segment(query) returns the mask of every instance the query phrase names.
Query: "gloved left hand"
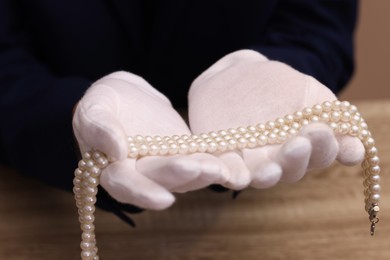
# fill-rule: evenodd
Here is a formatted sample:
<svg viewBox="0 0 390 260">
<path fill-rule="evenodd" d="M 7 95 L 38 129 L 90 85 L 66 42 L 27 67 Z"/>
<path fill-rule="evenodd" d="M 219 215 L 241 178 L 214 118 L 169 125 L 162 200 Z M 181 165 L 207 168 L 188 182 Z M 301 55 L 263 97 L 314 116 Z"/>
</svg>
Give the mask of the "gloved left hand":
<svg viewBox="0 0 390 260">
<path fill-rule="evenodd" d="M 263 123 L 295 112 L 322 102 L 336 100 L 335 96 L 329 89 L 313 78 L 297 71 L 284 63 L 269 60 L 259 53 L 249 50 L 241 50 L 225 56 L 200 75 L 192 84 L 189 94 L 189 118 L 191 131 L 196 134 Z M 290 182 L 300 180 L 309 169 L 326 167 L 336 159 L 342 163 L 348 165 L 356 164 L 362 160 L 364 155 L 364 148 L 362 144 L 357 138 L 335 135 L 331 129 L 325 123 L 316 123 L 303 128 L 299 135 L 292 138 L 282 145 L 273 145 L 252 149 L 245 149 L 221 153 L 216 156 L 229 168 L 230 176 L 224 186 L 238 190 L 250 185 L 257 188 L 265 188 L 274 185 L 281 180 Z"/>
</svg>

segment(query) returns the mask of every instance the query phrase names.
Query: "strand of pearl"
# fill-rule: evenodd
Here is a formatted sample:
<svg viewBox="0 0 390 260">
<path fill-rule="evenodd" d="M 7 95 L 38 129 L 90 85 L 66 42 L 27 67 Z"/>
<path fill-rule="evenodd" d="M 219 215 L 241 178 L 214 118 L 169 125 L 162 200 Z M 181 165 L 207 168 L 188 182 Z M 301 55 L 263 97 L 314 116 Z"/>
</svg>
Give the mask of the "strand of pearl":
<svg viewBox="0 0 390 260">
<path fill-rule="evenodd" d="M 167 136 L 163 137 L 157 136 L 139 136 L 129 137 L 129 158 L 138 158 L 142 156 L 186 154 L 195 153 L 208 153 L 221 152 L 238 149 L 251 148 L 283 143 L 289 138 L 296 135 L 302 127 L 314 122 L 320 122 L 327 123 L 336 134 L 348 135 L 359 138 L 365 147 L 365 158 L 362 163 L 364 181 L 365 209 L 368 213 L 371 224 L 370 233 L 374 234 L 376 224 L 379 220 L 377 216 L 379 211 L 380 191 L 380 170 L 378 152 L 368 127 L 355 106 L 346 101 L 336 100 L 332 102 L 327 101 L 319 105 L 313 106 L 275 120 L 253 126 L 234 128 L 197 135 Z M 103 169 L 108 166 L 109 161 L 105 155 L 97 150 L 83 153 L 83 157 L 75 171 L 74 188 L 75 199 L 78 210 L 82 233 L 81 250 L 81 259 L 99 259 L 95 235 L 94 216 L 96 197 L 98 191 L 99 177 Z"/>
</svg>

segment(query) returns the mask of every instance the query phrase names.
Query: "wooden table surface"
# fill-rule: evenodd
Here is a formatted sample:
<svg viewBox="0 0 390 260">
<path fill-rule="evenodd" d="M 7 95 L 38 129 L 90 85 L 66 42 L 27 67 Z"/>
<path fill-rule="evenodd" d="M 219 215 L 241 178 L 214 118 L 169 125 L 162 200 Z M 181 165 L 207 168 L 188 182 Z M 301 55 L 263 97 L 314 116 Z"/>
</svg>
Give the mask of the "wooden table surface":
<svg viewBox="0 0 390 260">
<path fill-rule="evenodd" d="M 390 132 L 390 101 L 378 101 L 374 102 L 355 102 L 368 124 L 376 140 L 382 162 L 383 175 L 382 184 L 383 190 L 380 219 L 375 236 L 369 236 L 369 223 L 363 204 L 363 188 L 360 167 L 347 167 L 336 164 L 324 170 L 310 173 L 302 181 L 292 184 L 279 184 L 275 187 L 265 190 L 247 189 L 235 200 L 230 199 L 231 193 L 215 193 L 208 190 L 204 190 L 178 195 L 175 205 L 164 212 L 149 211 L 133 216 L 138 226 L 134 229 L 129 227 L 112 214 L 98 210 L 96 214 L 97 237 L 101 259 L 128 259 L 195 260 L 222 259 L 226 260 L 249 259 L 377 259 L 390 259 L 390 180 L 387 174 L 390 166 L 390 144 L 387 136 Z M 79 259 L 80 232 L 72 194 L 51 188 L 22 176 L 9 169 L 2 167 L 0 171 L 0 259 L 14 260 L 31 259 Z"/>
</svg>

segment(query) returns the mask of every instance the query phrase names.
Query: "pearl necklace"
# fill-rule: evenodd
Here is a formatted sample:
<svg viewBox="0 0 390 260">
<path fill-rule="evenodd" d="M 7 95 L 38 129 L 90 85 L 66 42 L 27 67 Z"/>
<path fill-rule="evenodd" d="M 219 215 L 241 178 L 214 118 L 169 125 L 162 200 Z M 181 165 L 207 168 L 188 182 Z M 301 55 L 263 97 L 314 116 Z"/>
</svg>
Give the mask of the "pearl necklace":
<svg viewBox="0 0 390 260">
<path fill-rule="evenodd" d="M 209 153 L 229 151 L 237 149 L 252 148 L 275 144 L 281 144 L 291 137 L 297 135 L 301 128 L 313 122 L 322 122 L 328 124 L 336 134 L 348 135 L 359 138 L 365 147 L 365 158 L 362 163 L 364 181 L 365 209 L 369 215 L 371 235 L 374 235 L 375 227 L 379 220 L 377 216 L 379 211 L 380 189 L 380 170 L 378 152 L 368 127 L 355 106 L 346 101 L 336 100 L 332 102 L 326 101 L 320 105 L 316 105 L 266 123 L 253 126 L 234 128 L 197 135 L 167 136 L 163 137 L 157 136 L 140 136 L 128 137 L 129 158 L 138 158 L 144 156 L 201 153 Z M 75 199 L 82 231 L 81 254 L 81 259 L 98 259 L 96 241 L 94 230 L 94 214 L 99 182 L 99 177 L 102 171 L 110 162 L 102 152 L 92 150 L 83 154 L 82 159 L 78 162 L 78 167 L 75 171 L 74 188 Z"/>
</svg>

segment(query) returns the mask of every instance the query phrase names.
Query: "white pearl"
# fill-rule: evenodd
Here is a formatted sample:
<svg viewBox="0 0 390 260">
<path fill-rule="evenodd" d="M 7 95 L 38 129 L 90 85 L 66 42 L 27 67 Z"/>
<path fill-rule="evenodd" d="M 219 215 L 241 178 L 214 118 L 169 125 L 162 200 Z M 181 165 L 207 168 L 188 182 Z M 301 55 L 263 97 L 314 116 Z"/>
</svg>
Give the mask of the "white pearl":
<svg viewBox="0 0 390 260">
<path fill-rule="evenodd" d="M 341 110 L 344 111 L 348 111 L 351 105 L 350 102 L 346 101 L 342 101 L 340 105 Z"/>
<path fill-rule="evenodd" d="M 372 203 L 378 203 L 380 200 L 380 194 L 374 193 L 372 195 L 371 193 L 370 200 Z"/>
<path fill-rule="evenodd" d="M 150 145 L 149 146 L 149 155 L 154 156 L 159 154 L 159 148 L 156 144 L 152 144 Z"/>
<path fill-rule="evenodd" d="M 284 118 L 286 124 L 291 124 L 294 120 L 294 119 L 293 115 L 286 115 Z"/>
<path fill-rule="evenodd" d="M 95 206 L 93 205 L 85 205 L 82 209 L 85 214 L 93 214 L 95 211 Z"/>
<path fill-rule="evenodd" d="M 235 139 L 232 139 L 228 140 L 228 149 L 231 150 L 235 149 L 237 145 L 237 143 Z"/>
<path fill-rule="evenodd" d="M 252 136 L 252 137 L 247 138 L 247 144 L 249 148 L 253 148 L 256 147 L 257 143 L 257 142 L 256 138 Z"/>
<path fill-rule="evenodd" d="M 164 139 L 160 136 L 154 136 L 154 141 L 157 143 L 162 141 Z"/>
<path fill-rule="evenodd" d="M 83 250 L 81 253 L 81 258 L 84 259 L 91 259 L 93 256 L 93 252 L 90 250 Z"/>
<path fill-rule="evenodd" d="M 374 146 L 375 146 L 375 142 L 373 138 L 371 137 L 370 137 L 365 140 L 364 145 L 366 148 L 370 148 Z"/>
<path fill-rule="evenodd" d="M 267 136 L 263 135 L 259 135 L 257 138 L 257 142 L 259 146 L 263 146 L 267 144 L 268 143 L 268 139 Z"/>
<path fill-rule="evenodd" d="M 218 144 L 218 151 L 223 152 L 227 150 L 228 148 L 228 143 L 227 143 L 224 141 L 219 141 Z"/>
<path fill-rule="evenodd" d="M 93 243 L 85 241 L 81 241 L 80 245 L 81 249 L 87 251 L 87 250 L 91 250 L 95 247 L 95 243 Z"/>
<path fill-rule="evenodd" d="M 372 184 L 370 187 L 370 191 L 374 193 L 379 193 L 381 190 L 381 188 L 379 184 Z"/>
<path fill-rule="evenodd" d="M 265 124 L 260 124 L 262 123 L 258 124 L 257 123 L 256 127 L 259 131 L 263 131 L 267 129 L 266 128 Z"/>
<path fill-rule="evenodd" d="M 361 130 L 358 136 L 360 140 L 364 140 L 369 137 L 370 137 L 370 134 L 368 130 Z"/>
<path fill-rule="evenodd" d="M 86 187 L 82 190 L 84 190 L 84 194 L 88 196 L 96 196 L 97 192 L 98 192 L 98 188 L 96 187 Z"/>
<path fill-rule="evenodd" d="M 322 106 L 317 104 L 318 105 L 314 105 L 312 108 L 313 113 L 318 116 L 319 115 L 322 113 Z"/>
<path fill-rule="evenodd" d="M 81 159 L 78 163 L 78 168 L 82 170 L 85 170 L 87 168 L 87 164 L 86 161 L 82 160 Z"/>
<path fill-rule="evenodd" d="M 83 232 L 81 236 L 82 238 L 82 240 L 91 242 L 95 240 L 95 234 L 90 232 Z"/>
<path fill-rule="evenodd" d="M 83 200 L 86 205 L 92 205 L 96 203 L 96 197 L 94 196 L 85 196 Z"/>
<path fill-rule="evenodd" d="M 293 114 L 294 120 L 295 121 L 300 121 L 303 117 L 303 113 L 300 111 L 298 111 Z"/>
<path fill-rule="evenodd" d="M 103 157 L 98 157 L 100 158 L 94 158 L 96 159 L 96 163 L 98 167 L 103 168 L 107 167 L 109 162 L 108 162 L 107 158 Z"/>
<path fill-rule="evenodd" d="M 378 151 L 376 147 L 374 147 L 376 146 L 372 147 L 366 150 L 366 152 L 369 156 L 373 157 L 371 156 L 376 156 L 378 153 Z"/>
<path fill-rule="evenodd" d="M 172 155 L 176 154 L 179 150 L 179 148 L 177 144 L 175 143 L 171 143 L 169 144 L 168 153 Z"/>
<path fill-rule="evenodd" d="M 305 108 L 304 108 L 302 112 L 304 117 L 307 118 L 308 118 L 312 115 L 312 111 L 313 112 L 311 108 L 307 107 Z"/>
<path fill-rule="evenodd" d="M 340 120 L 341 116 L 339 112 L 337 111 L 333 111 L 330 116 L 331 121 L 334 122 L 338 122 Z"/>
<path fill-rule="evenodd" d="M 326 122 L 324 123 L 329 122 L 330 119 L 329 114 L 324 112 L 325 113 L 321 113 L 320 116 L 320 121 L 322 122 Z"/>
<path fill-rule="evenodd" d="M 288 137 L 286 132 L 282 131 L 281 130 L 278 134 L 277 139 L 279 140 L 276 140 L 280 143 L 284 142 L 287 138 Z"/>
<path fill-rule="evenodd" d="M 237 139 L 237 143 L 238 147 L 239 148 L 241 149 L 246 148 L 247 144 L 247 140 L 245 138 L 241 137 L 242 138 Z"/>
<path fill-rule="evenodd" d="M 91 153 L 90 152 L 86 152 L 84 153 L 83 153 L 82 157 L 85 159 L 91 159 Z"/>
<path fill-rule="evenodd" d="M 85 223 L 81 224 L 81 229 L 86 232 L 90 232 L 95 230 L 95 228 L 94 224 L 89 223 L 83 224 Z"/>
<path fill-rule="evenodd" d="M 355 125 L 354 125 L 352 126 L 351 127 L 349 133 L 349 135 L 353 136 L 357 136 L 359 132 L 359 127 Z"/>
<path fill-rule="evenodd" d="M 322 103 L 322 108 L 324 112 L 328 112 L 331 111 L 332 107 L 332 106 L 331 102 L 327 101 L 326 101 Z"/>
<path fill-rule="evenodd" d="M 198 144 L 196 142 L 192 141 L 191 141 L 188 146 L 188 149 L 190 153 L 194 153 L 196 152 L 198 148 Z"/>
<path fill-rule="evenodd" d="M 95 166 L 94 166 L 90 168 L 89 171 L 92 177 L 99 177 L 101 173 L 101 169 L 99 167 Z"/>
<path fill-rule="evenodd" d="M 228 131 L 229 134 L 233 135 L 237 133 L 237 130 L 233 128 L 229 128 Z"/>
<path fill-rule="evenodd" d="M 268 143 L 271 144 L 275 144 L 277 140 L 277 136 L 273 133 L 269 133 L 268 136 Z"/>
<path fill-rule="evenodd" d="M 342 109 L 341 108 L 341 102 L 338 100 L 334 100 L 332 103 L 332 109 L 337 111 L 338 110 Z"/>
<path fill-rule="evenodd" d="M 277 118 L 275 121 L 275 125 L 278 127 L 280 127 L 284 125 L 285 123 L 284 119 L 282 118 Z"/>
<path fill-rule="evenodd" d="M 298 122 L 293 122 L 291 125 L 292 130 L 293 129 L 298 130 L 302 127 L 301 126 Z"/>
<path fill-rule="evenodd" d="M 288 132 L 289 135 L 293 136 L 297 135 L 298 131 L 297 133 L 297 130 L 293 129 L 289 129 Z"/>
<path fill-rule="evenodd" d="M 223 139 L 226 141 L 228 141 L 234 138 L 230 135 L 228 134 L 224 136 L 223 135 Z"/>
<path fill-rule="evenodd" d="M 321 119 L 317 116 L 316 115 L 312 115 L 311 117 L 310 115 L 310 122 L 319 122 L 320 120 Z"/>
<path fill-rule="evenodd" d="M 162 144 L 161 146 L 160 144 L 159 155 L 164 155 L 168 154 L 169 150 L 168 146 L 166 144 Z"/>
<path fill-rule="evenodd" d="M 78 200 L 76 202 L 76 207 L 80 209 L 84 207 L 86 205 L 82 202 L 84 201 Z"/>
<path fill-rule="evenodd" d="M 228 134 L 227 131 L 223 130 L 221 130 L 217 132 L 219 133 L 218 134 L 223 137 L 224 136 L 226 136 Z"/>
<path fill-rule="evenodd" d="M 280 127 L 280 130 L 283 131 L 288 132 L 288 131 L 290 128 L 288 125 L 284 125 Z"/>
<path fill-rule="evenodd" d="M 358 115 L 352 115 L 351 120 L 350 118 L 351 122 L 351 123 L 356 124 L 357 124 L 361 121 L 361 117 Z"/>
<path fill-rule="evenodd" d="M 369 178 L 370 183 L 374 184 L 375 183 L 379 183 L 381 178 L 380 175 L 370 175 Z"/>
<path fill-rule="evenodd" d="M 137 158 L 139 154 L 138 152 L 138 148 L 136 147 L 130 147 L 129 150 L 129 154 L 128 152 L 129 157 L 133 158 Z"/>
<path fill-rule="evenodd" d="M 343 123 L 339 125 L 339 127 L 338 132 L 344 135 L 349 133 L 350 129 L 349 125 L 345 123 Z"/>
<path fill-rule="evenodd" d="M 83 172 L 80 168 L 76 168 L 76 170 L 74 172 L 75 177 L 82 177 L 83 173 Z"/>
<path fill-rule="evenodd" d="M 375 175 L 379 174 L 381 170 L 380 166 L 376 165 L 371 167 L 370 166 L 369 172 L 374 175 Z"/>
<path fill-rule="evenodd" d="M 82 193 L 82 188 L 81 190 L 80 186 L 78 186 L 74 185 L 73 189 L 73 193 L 76 194 Z"/>
<path fill-rule="evenodd" d="M 79 178 L 75 177 L 73 180 L 73 185 L 77 187 L 80 187 L 82 184 L 82 180 Z"/>
<path fill-rule="evenodd" d="M 139 149 L 138 151 L 139 155 L 143 156 L 148 154 L 149 147 L 145 144 L 141 144 L 138 149 Z"/>
<path fill-rule="evenodd" d="M 345 122 L 349 122 L 350 120 L 351 114 L 349 112 L 345 111 L 341 114 L 341 121 Z"/>
<path fill-rule="evenodd" d="M 348 111 L 352 114 L 357 113 L 357 111 L 358 111 L 356 106 L 352 105 L 350 105 Z"/>
<path fill-rule="evenodd" d="M 207 152 L 212 153 L 216 152 L 218 148 L 217 145 L 218 144 L 213 141 L 212 141 L 207 143 L 208 147 L 207 148 Z"/>
<path fill-rule="evenodd" d="M 80 222 L 87 223 L 93 223 L 95 219 L 94 215 L 92 214 L 84 214 L 86 215 L 82 216 L 82 221 Z"/>
<path fill-rule="evenodd" d="M 268 121 L 266 124 L 266 130 L 270 130 L 269 131 L 273 130 L 276 126 L 275 122 L 271 121 Z"/>
<path fill-rule="evenodd" d="M 374 156 L 370 158 L 369 159 L 369 163 L 373 166 L 379 165 L 380 161 L 379 157 L 378 156 Z"/>
<path fill-rule="evenodd" d="M 99 181 L 98 178 L 90 177 L 88 177 L 86 181 L 84 181 L 83 185 L 86 186 L 97 187 L 95 186 L 99 185 Z"/>
<path fill-rule="evenodd" d="M 257 131 L 256 127 L 252 126 L 248 126 L 247 129 L 248 132 L 253 133 L 257 132 Z"/>
<path fill-rule="evenodd" d="M 144 141 L 144 140 L 143 136 L 139 135 L 137 135 L 134 137 L 134 141 L 138 143 L 140 143 Z"/>
<path fill-rule="evenodd" d="M 304 119 L 300 121 L 300 123 L 302 126 L 306 126 L 307 125 L 311 122 L 308 121 L 310 120 Z"/>
<path fill-rule="evenodd" d="M 236 130 L 240 133 L 243 134 L 247 133 L 247 129 L 244 127 L 240 127 Z"/>
<path fill-rule="evenodd" d="M 198 152 L 202 153 L 206 152 L 208 147 L 207 143 L 206 143 L 202 141 L 198 143 Z"/>
</svg>

